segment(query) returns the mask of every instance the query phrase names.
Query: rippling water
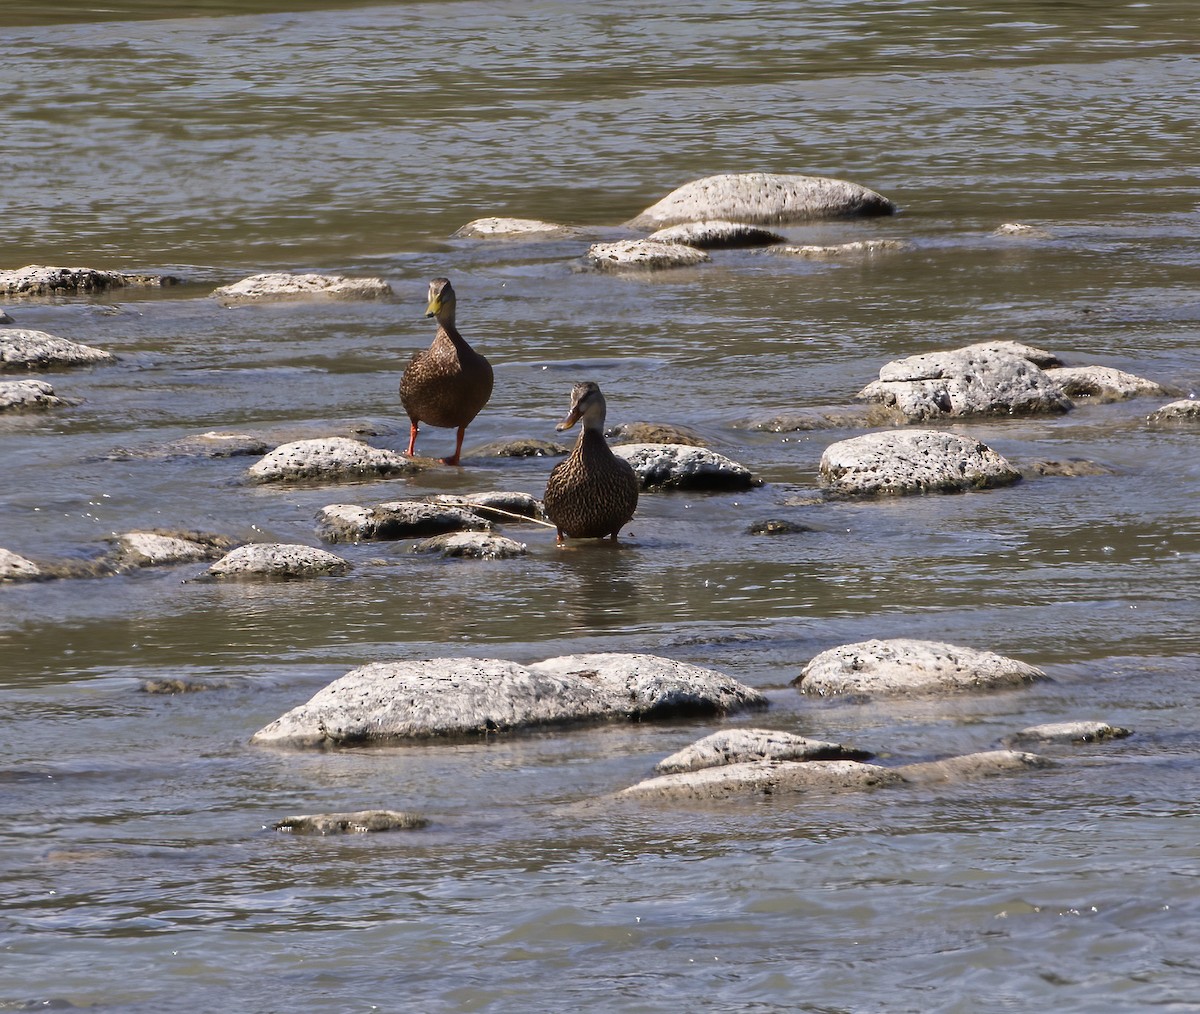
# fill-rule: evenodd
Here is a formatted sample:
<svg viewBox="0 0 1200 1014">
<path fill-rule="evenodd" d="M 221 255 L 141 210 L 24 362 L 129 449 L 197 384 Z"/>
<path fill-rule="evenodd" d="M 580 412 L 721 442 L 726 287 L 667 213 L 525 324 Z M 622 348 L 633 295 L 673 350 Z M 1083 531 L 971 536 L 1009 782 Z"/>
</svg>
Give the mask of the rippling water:
<svg viewBox="0 0 1200 1014">
<path fill-rule="evenodd" d="M 1200 66 L 1192 4 L 992 4 L 695 2 L 650 9 L 618 3 L 194 3 L 185 19 L 159 3 L 10 3 L 0 12 L 3 261 L 173 271 L 186 283 L 161 292 L 8 304 L 16 323 L 114 351 L 118 365 L 50 376 L 77 407 L 0 419 L 0 546 L 38 559 L 95 558 L 114 533 L 149 527 L 206 529 L 244 540 L 314 541 L 321 506 L 435 492 L 544 488 L 548 461 L 471 458 L 470 447 L 523 435 L 552 439 L 573 380 L 600 380 L 612 423 L 646 420 L 692 426 L 767 481 L 746 495 L 647 494 L 623 545 L 556 548 L 540 530 L 515 530 L 530 556 L 494 566 L 411 558 L 399 543 L 337 548 L 357 565 L 348 578 L 269 586 L 194 584 L 200 566 L 0 588 L 0 1007 L 320 1009 L 971 1011 L 1195 1009 L 1200 995 L 1197 776 L 1200 549 L 1196 431 L 1147 428 L 1156 399 L 1080 407 L 1065 417 L 959 425 L 1018 463 L 1080 457 L 1108 466 L 1108 475 L 1036 479 L 996 492 L 854 505 L 815 498 L 820 451 L 849 431 L 757 432 L 746 421 L 805 407 L 846 404 L 889 358 L 1006 337 L 1194 391 L 1200 383 L 1200 201 L 1193 110 L 1200 106 Z M 746 721 L 859 746 L 894 764 L 980 750 L 1035 722 L 1097 717 L 1136 731 L 1118 744 L 1068 752 L 1048 771 L 978 783 L 825 798 L 779 798 L 663 812 L 597 802 L 715 726 L 704 720 L 310 756 L 249 748 L 251 733 L 349 669 L 374 660 L 465 654 L 527 661 L 578 650 L 645 650 L 719 668 L 766 692 L 773 707 Z M 634 280 L 577 272 L 587 239 L 515 244 L 451 238 L 470 218 L 495 214 L 547 218 L 605 234 L 687 179 L 749 169 L 839 175 L 885 193 L 902 207 L 895 218 L 788 228 L 797 243 L 900 237 L 913 249 L 862 264 L 814 263 L 732 251 L 705 268 Z M 241 483 L 248 459 L 155 458 L 154 448 L 215 427 L 283 438 L 368 428 L 376 445 L 403 449 L 407 435 L 395 391 L 404 360 L 432 334 L 422 315 L 428 278 L 453 277 L 462 329 L 496 365 L 497 394 L 467 435 L 467 466 L 394 483 L 278 491 Z M 1053 681 L 1014 693 L 938 701 L 860 704 L 803 699 L 787 684 L 820 649 L 895 635 L 939 639 L 1002 652 L 1045 668 Z M 392 303 L 218 307 L 212 286 L 274 268 L 382 275 L 398 292 Z M 372 807 L 410 808 L 431 817 L 428 830 L 348 838 L 291 838 L 267 829 L 286 814 Z M 169 698 L 136 692 L 143 679 L 206 680 L 219 689 Z M 763 518 L 789 518 L 813 530 L 789 537 L 748 534 Z M 1009 220 L 1045 229 L 1044 240 L 993 236 Z M 429 429 L 421 450 L 447 453 L 453 434 Z"/>
</svg>

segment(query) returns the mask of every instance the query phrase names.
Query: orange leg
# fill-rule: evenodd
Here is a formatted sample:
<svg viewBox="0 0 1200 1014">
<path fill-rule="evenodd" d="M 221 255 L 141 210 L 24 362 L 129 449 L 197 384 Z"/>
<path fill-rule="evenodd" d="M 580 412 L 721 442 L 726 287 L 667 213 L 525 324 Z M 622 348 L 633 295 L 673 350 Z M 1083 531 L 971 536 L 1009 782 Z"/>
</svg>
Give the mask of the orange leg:
<svg viewBox="0 0 1200 1014">
<path fill-rule="evenodd" d="M 441 459 L 442 463 L 448 465 L 458 465 L 460 460 L 462 446 L 465 434 L 466 426 L 460 426 L 457 432 L 456 449 L 452 457 Z"/>
<path fill-rule="evenodd" d="M 415 445 L 418 433 L 418 423 L 413 419 L 410 423 L 410 439 L 406 454 L 411 457 L 415 455 Z"/>
</svg>

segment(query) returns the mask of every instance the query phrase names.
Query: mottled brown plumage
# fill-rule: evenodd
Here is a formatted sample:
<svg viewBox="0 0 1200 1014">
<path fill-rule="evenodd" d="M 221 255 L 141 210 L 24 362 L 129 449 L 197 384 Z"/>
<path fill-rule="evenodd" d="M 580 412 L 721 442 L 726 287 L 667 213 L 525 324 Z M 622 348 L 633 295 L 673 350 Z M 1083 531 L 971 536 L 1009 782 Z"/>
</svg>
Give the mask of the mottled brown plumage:
<svg viewBox="0 0 1200 1014">
<path fill-rule="evenodd" d="M 490 363 L 467 343 L 455 326 L 456 297 L 448 278 L 436 278 L 431 281 L 426 316 L 435 317 L 439 327 L 430 347 L 414 354 L 403 374 L 400 385 L 401 402 L 410 420 L 410 441 L 406 454 L 415 455 L 415 445 L 421 421 L 433 427 L 457 427 L 456 449 L 453 456 L 441 460 L 446 464 L 458 464 L 466 428 L 488 401 L 493 390 L 493 372 Z"/>
<path fill-rule="evenodd" d="M 585 382 L 574 385 L 569 414 L 557 427 L 558 432 L 567 430 L 582 418 L 582 429 L 572 452 L 551 471 L 543 500 L 546 514 L 555 525 L 560 543 L 567 536 L 574 538 L 617 538 L 620 529 L 632 519 L 638 503 L 639 480 L 631 465 L 614 454 L 608 445 L 603 432 L 606 410 L 605 400 L 596 382 Z"/>
</svg>

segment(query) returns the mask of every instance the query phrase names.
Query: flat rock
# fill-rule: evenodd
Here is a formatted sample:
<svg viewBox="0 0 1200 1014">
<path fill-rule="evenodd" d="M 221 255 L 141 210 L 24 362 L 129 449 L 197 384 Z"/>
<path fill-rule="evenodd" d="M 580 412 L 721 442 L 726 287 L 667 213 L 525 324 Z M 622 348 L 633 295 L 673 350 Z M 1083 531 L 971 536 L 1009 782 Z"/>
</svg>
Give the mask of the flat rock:
<svg viewBox="0 0 1200 1014">
<path fill-rule="evenodd" d="M 44 381 L 32 379 L 0 382 L 0 412 L 34 410 L 64 406 L 71 403 L 56 396 L 52 385 Z"/>
<path fill-rule="evenodd" d="M 116 272 L 84 267 L 56 267 L 37 265 L 29 265 L 19 269 L 0 271 L 0 295 L 24 297 L 70 295 L 102 292 L 125 287 L 161 287 L 176 284 L 180 281 L 175 276 Z"/>
<path fill-rule="evenodd" d="M 1044 229 L 1022 223 L 1003 223 L 993 231 L 993 235 L 1004 237 L 1013 237 L 1029 239 L 1044 239 L 1050 237 L 1050 233 Z"/>
<path fill-rule="evenodd" d="M 862 697 L 940 694 L 1019 687 L 1047 677 L 1039 668 L 990 652 L 938 642 L 901 638 L 889 640 L 872 640 L 844 645 L 822 652 L 812 659 L 792 682 L 802 693 L 824 696 L 852 695 Z"/>
<path fill-rule="evenodd" d="M 527 666 L 496 659 L 453 658 L 368 664 L 332 682 L 306 702 L 253 734 L 252 743 L 305 747 L 340 746 L 409 739 L 486 735 L 551 725 L 608 720 L 640 720 L 699 714 L 719 714 L 767 703 L 760 693 L 718 672 L 650 655 L 590 654 L 553 659 Z"/>
<path fill-rule="evenodd" d="M 662 775 L 642 781 L 618 793 L 619 798 L 658 802 L 698 802 L 720 800 L 735 796 L 806 794 L 869 790 L 904 783 L 904 777 L 891 768 L 849 760 L 777 761 L 765 760 L 724 765 Z"/>
<path fill-rule="evenodd" d="M 212 578 L 297 578 L 340 575 L 351 569 L 351 565 L 341 558 L 324 550 L 303 545 L 289 544 L 255 543 L 236 548 L 212 565 L 202 576 Z"/>
<path fill-rule="evenodd" d="M 626 224 L 632 228 L 650 230 L 681 223 L 715 220 L 774 225 L 818 219 L 894 214 L 896 207 L 888 198 L 855 183 L 826 177 L 753 172 L 715 175 L 690 182 L 676 189 Z"/>
<path fill-rule="evenodd" d="M 168 565 L 218 558 L 232 545 L 232 540 L 221 536 L 207 536 L 189 537 L 185 535 L 148 531 L 136 531 L 122 534 L 116 537 L 118 552 L 118 566 L 131 567 L 146 567 Z"/>
<path fill-rule="evenodd" d="M 890 430 L 865 434 L 832 444 L 823 452 L 819 465 L 821 480 L 833 492 L 840 495 L 905 495 L 931 493 L 947 493 L 1004 486 L 1019 481 L 1020 473 L 1007 460 L 978 440 L 952 433 L 929 430 Z"/>
<path fill-rule="evenodd" d="M 6 549 L 0 548 L 0 581 L 15 581 L 32 580 L 43 576 L 41 569 L 34 562 Z"/>
<path fill-rule="evenodd" d="M 613 453 L 629 462 L 637 474 L 643 488 L 657 487 L 678 489 L 743 490 L 755 485 L 756 481 L 749 469 L 731 459 L 706 448 L 677 444 L 637 443 L 612 445 Z"/>
<path fill-rule="evenodd" d="M 491 239 L 539 239 L 568 237 L 578 233 L 574 228 L 534 219 L 497 217 L 485 217 L 471 221 L 461 227 L 453 235 L 457 237 Z"/>
<path fill-rule="evenodd" d="M 434 554 L 449 558 L 483 559 L 490 560 L 514 558 L 528 554 L 526 544 L 501 536 L 478 532 L 454 532 L 423 539 L 412 547 L 414 552 Z"/>
<path fill-rule="evenodd" d="M 1131 736 L 1131 730 L 1100 721 L 1085 721 L 1050 723 L 1028 727 L 1013 734 L 1005 740 L 1006 745 L 1050 743 L 1069 744 L 1086 744 Z"/>
<path fill-rule="evenodd" d="M 565 456 L 571 449 L 562 443 L 535 438 L 517 438 L 512 440 L 492 442 L 476 448 L 471 452 L 473 457 L 554 457 Z"/>
<path fill-rule="evenodd" d="M 596 269 L 611 271 L 628 270 L 656 270 L 694 266 L 709 261 L 709 255 L 702 250 L 678 243 L 659 242 L 643 239 L 591 244 L 584 260 Z"/>
<path fill-rule="evenodd" d="M 309 481 L 330 482 L 400 476 L 416 472 L 420 468 L 396 452 L 372 447 L 364 442 L 344 437 L 329 437 L 295 441 L 276 447 L 248 469 L 250 481 L 261 483 Z"/>
<path fill-rule="evenodd" d="M 810 761 L 815 760 L 867 760 L 872 756 L 869 752 L 850 749 L 838 744 L 812 740 L 793 734 L 776 730 L 752 728 L 740 728 L 720 731 L 703 738 L 655 764 L 655 771 L 664 774 L 687 771 L 738 763 L 774 760 Z"/>
<path fill-rule="evenodd" d="M 275 830 L 296 834 L 317 834 L 321 835 L 355 833 L 366 833 L 418 829 L 427 826 L 428 820 L 412 812 L 385 810 L 364 810 L 352 812 L 301 815 L 284 818 L 273 825 Z"/>
<path fill-rule="evenodd" d="M 651 242 L 676 243 L 700 249 L 717 249 L 771 245 L 784 242 L 784 237 L 772 231 L 750 224 L 720 220 L 707 220 L 694 222 L 685 222 L 659 229 L 645 238 Z"/>
<path fill-rule="evenodd" d="M 1153 424 L 1175 424 L 1200 422 L 1200 400 L 1185 399 L 1172 402 L 1154 411 L 1147 416 L 1147 421 Z"/>
<path fill-rule="evenodd" d="M 1088 399 L 1098 402 L 1113 402 L 1141 396 L 1169 396 L 1179 392 L 1152 381 L 1114 368 L 1101 366 L 1083 366 L 1079 367 L 1059 367 L 1046 371 L 1048 376 L 1059 385 L 1067 397 L 1073 400 Z"/>
<path fill-rule="evenodd" d="M 607 430 L 607 436 L 616 442 L 627 443 L 672 444 L 691 446 L 706 446 L 707 441 L 695 431 L 688 428 L 674 425 L 640 422 L 633 422 L 615 426 Z"/>
<path fill-rule="evenodd" d="M 907 783 L 919 785 L 923 784 L 967 781 L 978 778 L 1017 773 L 1052 766 L 1052 761 L 1034 754 L 1008 750 L 994 750 L 948 758 L 940 760 L 900 766 L 894 769 Z"/>
<path fill-rule="evenodd" d="M 103 350 L 77 343 L 38 330 L 0 328 L 0 370 L 35 370 L 114 362 L 115 357 Z"/>
<path fill-rule="evenodd" d="M 461 495 L 441 494 L 431 497 L 432 503 L 463 508 L 490 521 L 512 523 L 533 522 L 545 519 L 542 501 L 527 493 L 516 491 L 488 491 Z"/>
<path fill-rule="evenodd" d="M 460 506 L 413 500 L 387 502 L 368 507 L 348 504 L 335 504 L 324 507 L 318 515 L 318 533 L 323 540 L 334 543 L 418 538 L 452 532 L 491 530 L 491 523 L 472 509 Z"/>
<path fill-rule="evenodd" d="M 899 240 L 887 239 L 871 239 L 828 245 L 786 245 L 773 247 L 771 253 L 814 260 L 864 259 L 881 253 L 900 252 L 911 248 L 911 244 Z"/>
<path fill-rule="evenodd" d="M 834 429 L 841 429 L 898 425 L 906 421 L 899 411 L 877 404 L 862 406 L 834 406 L 805 408 L 758 418 L 747 419 L 737 424 L 738 428 L 775 433 Z"/>
<path fill-rule="evenodd" d="M 1051 375 L 1026 358 L 978 347 L 913 356 L 886 364 L 879 372 L 879 379 L 864 387 L 857 396 L 861 400 L 876 402 L 897 410 L 909 421 L 924 421 L 930 418 L 1061 413 L 1071 410 L 1071 402 Z"/>
<path fill-rule="evenodd" d="M 214 290 L 212 295 L 227 303 L 318 298 L 342 300 L 365 300 L 387 298 L 393 295 L 392 287 L 383 279 L 368 277 L 360 278 L 314 273 L 295 274 L 283 272 L 257 274 Z"/>
</svg>

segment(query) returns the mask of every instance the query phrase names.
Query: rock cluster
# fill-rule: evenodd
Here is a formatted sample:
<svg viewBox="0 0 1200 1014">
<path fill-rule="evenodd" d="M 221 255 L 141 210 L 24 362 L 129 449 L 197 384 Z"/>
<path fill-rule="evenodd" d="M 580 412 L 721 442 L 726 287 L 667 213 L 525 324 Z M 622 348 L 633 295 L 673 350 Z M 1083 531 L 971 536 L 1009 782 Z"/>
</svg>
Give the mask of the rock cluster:
<svg viewBox="0 0 1200 1014">
<path fill-rule="evenodd" d="M 177 284 L 180 279 L 166 275 L 134 274 L 83 267 L 54 267 L 38 265 L 29 265 L 16 270 L 0 270 L 0 295 L 15 297 L 59 296 L 97 293 L 125 287 L 159 287 Z"/>
</svg>

